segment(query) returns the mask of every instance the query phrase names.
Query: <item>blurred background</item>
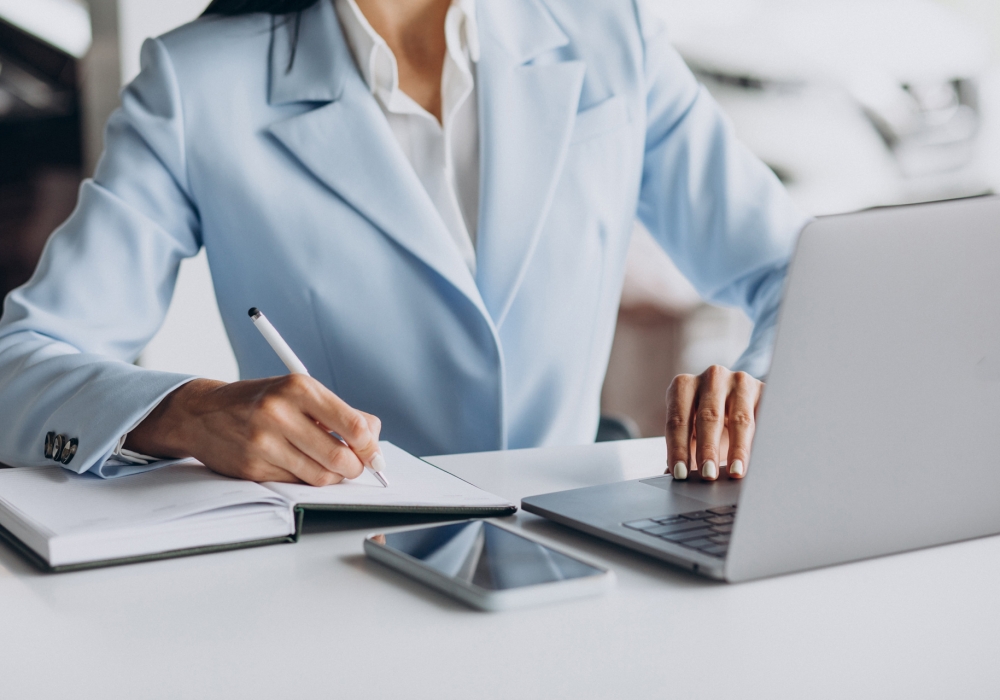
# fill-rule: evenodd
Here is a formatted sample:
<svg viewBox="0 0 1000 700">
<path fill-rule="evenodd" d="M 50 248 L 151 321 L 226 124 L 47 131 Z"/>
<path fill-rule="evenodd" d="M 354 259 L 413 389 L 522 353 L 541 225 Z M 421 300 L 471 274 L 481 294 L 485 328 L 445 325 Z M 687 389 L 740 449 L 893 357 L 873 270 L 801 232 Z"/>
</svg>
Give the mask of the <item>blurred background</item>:
<svg viewBox="0 0 1000 700">
<path fill-rule="evenodd" d="M 654 11 L 666 18 L 674 44 L 732 120 L 741 138 L 771 167 L 803 209 L 817 215 L 1000 191 L 1000 3 L 996 0 L 648 0 Z M 119 89 L 138 73 L 141 42 L 197 17 L 208 0 L 0 0 L 0 297 L 29 278 L 49 234 L 73 211 L 80 181 L 91 173 L 102 148 L 103 124 L 118 102 Z M 675 374 L 734 362 L 749 338 L 750 324 L 740 311 L 705 305 L 642 228 L 637 225 L 630 254 L 617 331 L 602 398 L 602 413 L 618 419 L 618 428 L 634 437 L 663 434 L 665 389 Z M 166 323 L 140 359 L 140 364 L 234 381 L 239 373 L 217 310 L 204 254 L 185 262 Z"/>
</svg>

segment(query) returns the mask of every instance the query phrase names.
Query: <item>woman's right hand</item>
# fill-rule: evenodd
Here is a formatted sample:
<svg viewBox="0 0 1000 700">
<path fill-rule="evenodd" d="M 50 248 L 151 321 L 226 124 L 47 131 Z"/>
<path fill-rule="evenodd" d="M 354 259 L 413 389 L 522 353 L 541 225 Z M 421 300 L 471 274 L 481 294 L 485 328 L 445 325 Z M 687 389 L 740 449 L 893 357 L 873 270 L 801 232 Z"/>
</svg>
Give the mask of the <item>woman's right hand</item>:
<svg viewBox="0 0 1000 700">
<path fill-rule="evenodd" d="M 306 375 L 292 375 L 227 383 L 204 379 L 193 380 L 173 391 L 127 437 L 126 448 L 143 454 L 167 458 L 194 457 L 216 472 L 233 477 L 257 481 L 301 482 L 316 486 L 330 485 L 359 475 L 380 453 L 378 445 L 381 423 L 377 417 L 352 408 L 318 381 Z"/>
</svg>

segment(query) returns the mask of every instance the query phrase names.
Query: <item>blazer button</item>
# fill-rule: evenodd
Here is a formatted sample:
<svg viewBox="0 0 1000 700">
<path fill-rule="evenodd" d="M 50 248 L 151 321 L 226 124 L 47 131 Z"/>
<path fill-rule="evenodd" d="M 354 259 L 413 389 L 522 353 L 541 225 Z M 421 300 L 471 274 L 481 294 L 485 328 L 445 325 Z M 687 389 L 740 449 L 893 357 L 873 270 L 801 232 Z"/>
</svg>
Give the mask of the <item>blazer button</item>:
<svg viewBox="0 0 1000 700">
<path fill-rule="evenodd" d="M 54 446 L 54 441 L 57 434 L 53 431 L 49 431 L 45 437 L 44 450 L 44 454 L 47 459 L 53 459 L 55 455 Z"/>
<path fill-rule="evenodd" d="M 78 445 L 78 438 L 72 438 L 64 443 L 58 459 L 63 465 L 67 465 L 71 462 L 77 451 Z"/>
<path fill-rule="evenodd" d="M 57 434 L 53 439 L 53 453 L 52 460 L 58 461 L 64 444 L 66 439 L 63 434 Z"/>
</svg>

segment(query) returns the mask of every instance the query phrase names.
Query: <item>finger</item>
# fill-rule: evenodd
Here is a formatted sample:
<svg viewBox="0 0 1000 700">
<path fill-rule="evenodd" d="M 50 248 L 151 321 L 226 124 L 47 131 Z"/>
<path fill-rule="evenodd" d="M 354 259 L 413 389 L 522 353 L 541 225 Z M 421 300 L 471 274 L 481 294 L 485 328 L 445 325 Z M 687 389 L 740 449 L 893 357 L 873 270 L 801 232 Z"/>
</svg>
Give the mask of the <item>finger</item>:
<svg viewBox="0 0 1000 700">
<path fill-rule="evenodd" d="M 314 465 L 345 478 L 355 478 L 360 475 L 364 467 L 357 455 L 339 439 L 331 434 L 304 411 L 308 410 L 304 405 L 313 389 L 311 385 L 315 380 L 307 379 L 282 382 L 281 392 L 269 396 L 262 402 L 252 419 L 257 425 L 256 437 L 252 439 L 256 453 L 268 461 L 291 471 L 302 480 L 313 484 L 328 480 L 315 473 Z"/>
<path fill-rule="evenodd" d="M 267 465 L 271 465 L 287 471 L 294 479 L 313 486 L 324 486 L 341 482 L 345 476 L 341 473 L 328 468 L 299 449 L 289 439 L 287 425 L 275 424 L 272 429 L 256 438 L 253 446 L 258 460 L 267 464 L 258 468 L 267 471 Z M 262 480 L 257 474 L 250 474 L 247 478 L 257 481 Z M 321 430 L 313 425 L 313 429 L 322 434 Z M 350 452 L 345 446 L 341 446 L 342 450 Z"/>
<path fill-rule="evenodd" d="M 314 486 L 325 486 L 339 483 L 346 478 L 354 478 L 362 473 L 363 469 L 354 453 L 345 445 L 340 445 L 338 450 L 346 456 L 339 458 L 334 458 L 334 463 L 332 467 L 313 459 L 290 442 L 286 442 L 287 449 L 275 461 L 281 466 L 302 482 Z M 350 465 L 344 468 L 344 464 Z"/>
<path fill-rule="evenodd" d="M 281 426 L 281 431 L 292 446 L 325 469 L 348 479 L 356 478 L 361 475 L 365 466 L 355 452 L 343 442 L 330 434 L 322 427 L 304 415 L 299 414 L 298 419 Z"/>
<path fill-rule="evenodd" d="M 260 458 L 249 461 L 241 461 L 230 464 L 211 462 L 205 464 L 211 470 L 229 477 L 259 482 L 307 483 L 319 486 L 337 483 L 344 478 L 320 467 L 313 471 L 303 472 L 305 479 L 301 478 L 291 471 Z"/>
<path fill-rule="evenodd" d="M 695 429 L 697 433 L 696 464 L 700 467 L 701 478 L 712 481 L 718 478 L 721 452 L 720 443 L 725 423 L 725 414 L 726 400 L 729 390 L 731 372 L 723 367 L 716 365 L 707 369 L 701 376 L 695 414 Z"/>
<path fill-rule="evenodd" d="M 729 434 L 728 473 L 731 478 L 742 478 L 746 473 L 753 439 L 755 432 L 755 410 L 761 391 L 761 383 L 751 376 L 743 372 L 738 372 L 732 376 L 732 388 L 727 407 L 727 425 Z"/>
<path fill-rule="evenodd" d="M 667 447 L 667 463 L 668 471 L 675 479 L 682 480 L 687 478 L 690 467 L 690 451 L 692 427 L 692 413 L 700 379 L 692 375 L 683 374 L 675 377 L 667 391 L 667 414 L 665 432 Z"/>
<path fill-rule="evenodd" d="M 373 466 L 377 472 L 385 468 L 385 464 L 381 449 L 379 442 L 382 424 L 379 418 L 370 414 L 362 412 L 369 426 L 374 441 L 376 445 L 377 453 L 373 459 Z"/>
<path fill-rule="evenodd" d="M 328 430 L 337 434 L 355 453 L 363 465 L 369 465 L 379 453 L 377 438 L 372 434 L 366 415 L 349 405 L 316 380 L 304 375 L 289 375 L 286 380 L 290 394 L 296 399 L 304 412 Z"/>
<path fill-rule="evenodd" d="M 376 442 L 379 440 L 382 426 L 381 421 L 378 417 L 361 411 L 367 422 L 373 437 Z"/>
<path fill-rule="evenodd" d="M 274 481 L 298 483 L 298 479 L 288 471 L 259 459 L 248 461 L 242 460 L 232 463 L 223 463 L 209 459 L 203 461 L 210 470 L 228 477 L 259 482 L 268 481 Z"/>
</svg>

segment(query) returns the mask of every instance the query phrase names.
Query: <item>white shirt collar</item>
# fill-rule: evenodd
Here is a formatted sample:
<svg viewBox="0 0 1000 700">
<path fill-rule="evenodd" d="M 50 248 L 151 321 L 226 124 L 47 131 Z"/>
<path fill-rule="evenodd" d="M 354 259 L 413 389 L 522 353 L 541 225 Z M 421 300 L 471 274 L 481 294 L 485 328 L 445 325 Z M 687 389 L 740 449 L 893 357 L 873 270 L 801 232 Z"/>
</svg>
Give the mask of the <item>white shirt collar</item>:
<svg viewBox="0 0 1000 700">
<path fill-rule="evenodd" d="M 396 58 L 383 38 L 375 31 L 354 0 L 333 0 L 344 33 L 363 78 L 373 94 L 393 94 L 398 90 L 399 82 Z M 479 61 L 478 32 L 475 11 L 475 0 L 453 0 L 445 19 L 445 30 L 447 49 L 453 60 L 459 65 Z"/>
</svg>

